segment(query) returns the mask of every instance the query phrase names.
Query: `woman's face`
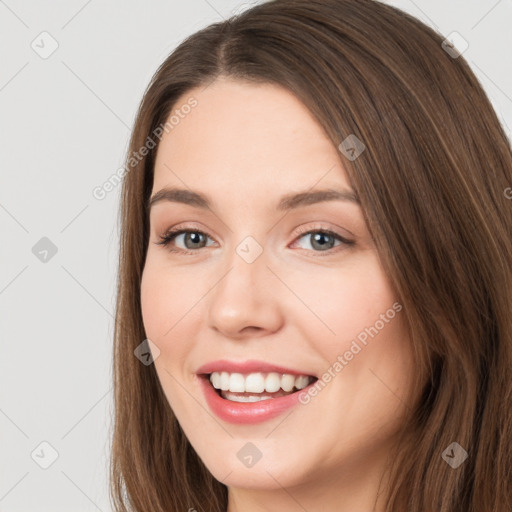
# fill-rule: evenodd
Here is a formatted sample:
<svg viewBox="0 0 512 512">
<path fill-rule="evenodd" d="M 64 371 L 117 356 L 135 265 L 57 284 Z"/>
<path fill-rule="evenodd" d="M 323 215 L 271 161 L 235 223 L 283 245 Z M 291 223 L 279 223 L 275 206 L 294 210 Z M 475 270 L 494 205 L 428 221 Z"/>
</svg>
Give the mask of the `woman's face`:
<svg viewBox="0 0 512 512">
<path fill-rule="evenodd" d="M 186 94 L 175 104 L 173 128 L 162 136 L 157 155 L 152 196 L 159 195 L 150 209 L 150 238 L 142 280 L 142 314 L 147 337 L 154 343 L 155 367 L 166 397 L 189 441 L 214 476 L 232 488 L 272 489 L 325 483 L 343 475 L 352 478 L 373 478 L 389 452 L 394 435 L 403 419 L 413 367 L 402 308 L 386 276 L 343 167 L 344 155 L 334 146 L 306 108 L 288 91 L 272 84 L 258 85 L 224 79 Z M 158 244 L 170 229 L 187 230 L 170 240 L 167 246 Z M 163 189 L 180 189 L 184 192 L 162 195 Z M 330 200 L 313 194 L 331 190 Z M 208 208 L 194 194 L 207 198 Z"/>
</svg>

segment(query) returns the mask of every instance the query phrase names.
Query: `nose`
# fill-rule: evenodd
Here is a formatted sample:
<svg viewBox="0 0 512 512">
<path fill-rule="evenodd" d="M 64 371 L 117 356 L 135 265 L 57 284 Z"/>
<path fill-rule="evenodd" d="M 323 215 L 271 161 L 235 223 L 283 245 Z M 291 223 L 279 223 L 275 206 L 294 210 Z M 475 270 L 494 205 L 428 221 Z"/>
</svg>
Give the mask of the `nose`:
<svg viewBox="0 0 512 512">
<path fill-rule="evenodd" d="M 229 260 L 226 269 L 209 295 L 208 322 L 210 327 L 225 336 L 234 339 L 241 339 L 245 337 L 265 336 L 279 330 L 283 322 L 283 311 L 279 302 L 280 293 L 278 289 L 281 284 L 278 278 L 267 266 L 267 260 L 264 252 L 252 262 L 247 261 L 235 252 Z"/>
</svg>

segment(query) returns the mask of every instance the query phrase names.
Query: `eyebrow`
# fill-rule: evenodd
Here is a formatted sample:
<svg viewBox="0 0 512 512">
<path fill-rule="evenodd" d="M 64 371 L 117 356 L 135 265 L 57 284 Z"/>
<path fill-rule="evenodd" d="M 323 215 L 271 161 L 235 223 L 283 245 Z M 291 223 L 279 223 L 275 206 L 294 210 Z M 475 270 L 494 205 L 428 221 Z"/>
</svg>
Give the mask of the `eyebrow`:
<svg viewBox="0 0 512 512">
<path fill-rule="evenodd" d="M 348 201 L 360 205 L 360 201 L 357 195 L 351 190 L 322 189 L 324 190 L 308 191 L 288 194 L 282 197 L 277 206 L 277 211 L 286 211 L 322 202 L 335 200 L 344 201 Z M 166 187 L 155 193 L 150 199 L 148 206 L 148 211 L 156 204 L 165 201 L 180 203 L 203 209 L 211 209 L 211 202 L 206 195 L 186 189 L 170 188 Z"/>
</svg>

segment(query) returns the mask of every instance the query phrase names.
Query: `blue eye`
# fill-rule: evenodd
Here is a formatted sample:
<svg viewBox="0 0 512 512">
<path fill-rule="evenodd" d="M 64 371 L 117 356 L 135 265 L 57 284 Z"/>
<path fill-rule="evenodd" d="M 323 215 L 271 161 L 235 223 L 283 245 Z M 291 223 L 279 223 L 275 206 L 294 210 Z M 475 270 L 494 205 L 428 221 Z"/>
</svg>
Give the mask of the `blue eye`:
<svg viewBox="0 0 512 512">
<path fill-rule="evenodd" d="M 341 243 L 337 245 L 354 245 L 353 241 L 349 240 L 334 232 L 329 230 L 310 230 L 303 233 L 296 239 L 299 240 L 302 238 L 309 237 L 310 241 L 310 246 L 319 250 L 314 252 L 332 252 L 331 250 L 334 246 L 336 240 Z"/>
<path fill-rule="evenodd" d="M 201 231 L 197 230 L 189 230 L 181 229 L 173 231 L 167 232 L 164 236 L 160 237 L 160 242 L 157 242 L 158 245 L 162 245 L 166 247 L 170 246 L 171 242 L 175 240 L 178 236 L 185 235 L 183 239 L 185 243 L 189 240 L 191 241 L 192 247 L 191 246 L 192 251 L 188 250 L 190 248 L 183 249 L 177 248 L 168 249 L 172 252 L 182 252 L 188 254 L 192 252 L 197 252 L 197 249 L 200 249 L 204 247 L 194 247 L 193 244 L 201 244 L 204 239 L 209 237 L 207 234 Z M 191 235 L 193 236 L 186 236 Z"/>
<path fill-rule="evenodd" d="M 199 230 L 176 229 L 168 231 L 165 235 L 160 237 L 160 241 L 154 243 L 167 247 L 170 252 L 186 254 L 193 254 L 198 252 L 198 250 L 206 247 L 205 243 L 206 239 L 211 238 L 205 233 Z M 310 246 L 315 250 L 312 252 L 321 252 L 331 254 L 341 249 L 334 249 L 334 244 L 337 239 L 340 243 L 337 247 L 341 245 L 348 246 L 353 246 L 355 242 L 347 239 L 335 232 L 324 229 L 318 229 L 306 231 L 304 229 L 294 241 L 310 236 Z M 180 235 L 184 235 L 182 242 L 186 248 L 176 248 L 173 243 Z"/>
</svg>

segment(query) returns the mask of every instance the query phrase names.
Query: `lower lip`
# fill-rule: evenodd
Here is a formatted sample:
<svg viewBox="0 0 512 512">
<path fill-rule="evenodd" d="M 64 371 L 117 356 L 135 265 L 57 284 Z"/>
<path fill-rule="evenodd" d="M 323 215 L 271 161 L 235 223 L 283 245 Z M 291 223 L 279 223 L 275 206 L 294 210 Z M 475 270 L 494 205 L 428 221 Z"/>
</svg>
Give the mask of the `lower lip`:
<svg viewBox="0 0 512 512">
<path fill-rule="evenodd" d="M 208 405 L 214 414 L 216 414 L 220 419 L 230 423 L 241 424 L 253 424 L 269 420 L 278 416 L 295 405 L 299 404 L 299 396 L 301 392 L 307 392 L 309 388 L 314 385 L 316 381 L 300 391 L 281 397 L 268 399 L 256 402 L 238 402 L 232 401 L 222 398 L 212 386 L 207 376 L 201 375 L 199 378 Z"/>
</svg>

